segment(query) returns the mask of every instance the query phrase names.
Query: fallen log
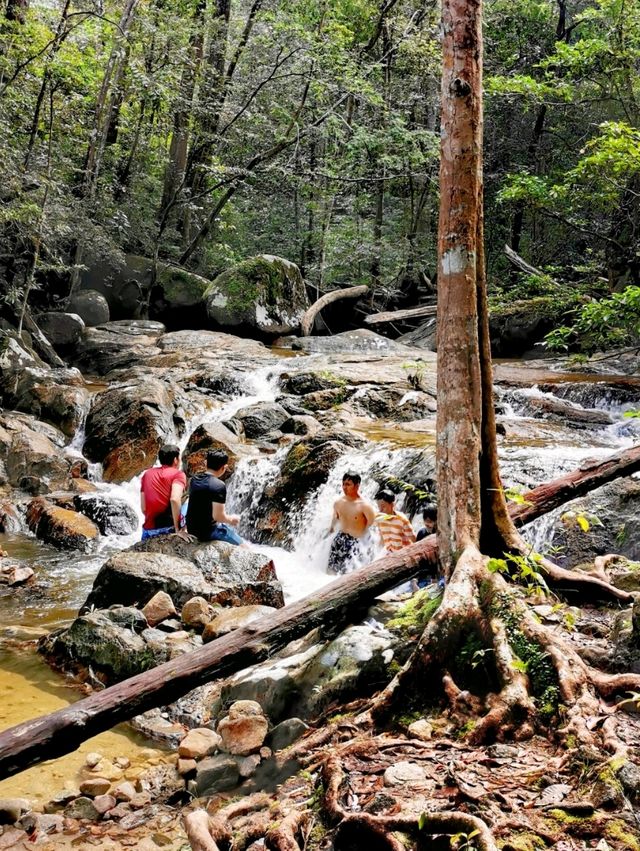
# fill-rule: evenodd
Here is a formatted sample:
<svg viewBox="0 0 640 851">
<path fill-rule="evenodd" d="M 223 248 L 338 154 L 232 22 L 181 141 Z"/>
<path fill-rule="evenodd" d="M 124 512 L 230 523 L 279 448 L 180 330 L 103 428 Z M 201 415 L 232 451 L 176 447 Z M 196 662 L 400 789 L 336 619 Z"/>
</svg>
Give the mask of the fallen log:
<svg viewBox="0 0 640 851">
<path fill-rule="evenodd" d="M 316 627 L 322 627 L 325 635 L 328 629 L 362 617 L 372 598 L 411 578 L 437 561 L 437 538 L 433 535 L 335 580 L 315 593 L 193 651 L 90 696 L 54 713 L 20 724 L 0 733 L 0 780 L 30 766 L 75 750 L 80 743 L 148 709 L 174 701 L 198 686 L 222 676 L 227 676 L 269 658 L 272 653 Z M 583 465 L 580 469 L 525 494 L 526 504 L 511 508 L 512 518 L 520 527 L 564 503 L 608 482 L 640 470 L 640 450 L 639 446 L 602 460 Z M 632 602 L 633 595 L 610 586 L 595 577 L 585 576 L 580 579 L 592 587 L 594 597 L 603 597 L 608 588 L 618 602 Z M 558 568 L 558 582 L 570 581 L 572 573 Z"/>
<path fill-rule="evenodd" d="M 437 305 L 423 305 L 418 307 L 378 313 L 368 315 L 364 320 L 365 324 L 370 325 L 381 324 L 396 321 L 401 321 L 406 319 L 424 317 L 435 316 L 437 312 Z"/>
<path fill-rule="evenodd" d="M 338 289 L 328 292 L 315 302 L 304 314 L 301 323 L 301 335 L 304 337 L 310 336 L 316 316 L 326 306 L 339 300 L 359 298 L 368 292 L 368 287 L 364 285 L 342 289 Z"/>
<path fill-rule="evenodd" d="M 518 269 L 526 274 L 539 277 L 543 277 L 545 273 L 528 263 L 516 252 L 508 245 L 504 244 L 504 252 L 509 261 Z"/>
</svg>

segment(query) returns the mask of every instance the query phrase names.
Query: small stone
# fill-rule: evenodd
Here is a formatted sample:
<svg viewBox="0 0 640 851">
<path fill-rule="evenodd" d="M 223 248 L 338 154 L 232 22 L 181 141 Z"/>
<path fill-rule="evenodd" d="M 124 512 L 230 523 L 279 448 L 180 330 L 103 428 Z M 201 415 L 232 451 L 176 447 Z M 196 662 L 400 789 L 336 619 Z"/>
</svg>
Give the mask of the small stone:
<svg viewBox="0 0 640 851">
<path fill-rule="evenodd" d="M 103 794 L 95 797 L 93 801 L 94 806 L 99 814 L 103 815 L 114 808 L 117 802 L 114 796 L 110 794 Z"/>
<path fill-rule="evenodd" d="M 147 792 L 139 792 L 131 799 L 130 803 L 131 807 L 136 810 L 141 809 L 146 806 L 151 802 L 151 795 Z"/>
<path fill-rule="evenodd" d="M 129 781 L 125 781 L 118 784 L 112 791 L 117 801 L 130 801 L 136 794 L 136 787 Z"/>
<path fill-rule="evenodd" d="M 221 754 L 203 759 L 197 766 L 197 772 L 195 781 L 189 781 L 189 789 L 194 782 L 199 797 L 231 789 L 237 785 L 240 775 L 236 760 L 225 754 Z"/>
<path fill-rule="evenodd" d="M 59 833 L 63 831 L 64 817 L 58 814 L 43 814 L 38 816 L 38 830 L 42 833 L 48 834 Z"/>
<path fill-rule="evenodd" d="M 260 754 L 250 754 L 252 755 L 237 758 L 237 762 L 239 773 L 242 778 L 247 778 L 253 775 L 261 761 Z"/>
<path fill-rule="evenodd" d="M 273 752 L 271 748 L 267 746 L 262 746 L 259 751 L 260 758 L 264 760 L 268 759 L 272 756 Z"/>
<path fill-rule="evenodd" d="M 94 768 L 103 759 L 102 755 L 96 752 L 91 752 L 86 755 L 85 760 L 85 765 L 89 768 Z"/>
<path fill-rule="evenodd" d="M 13 798 L 2 798 L 0 801 L 0 824 L 11 825 L 17 822 L 23 813 L 27 812 L 30 808 L 29 803 L 23 799 Z"/>
<path fill-rule="evenodd" d="M 205 627 L 213 618 L 216 611 L 212 605 L 202 597 L 196 596 L 187 601 L 182 608 L 181 617 L 182 622 L 187 628 L 192 629 L 198 632 L 202 632 Z"/>
<path fill-rule="evenodd" d="M 119 768 L 125 770 L 130 767 L 131 763 L 130 759 L 125 756 L 119 756 L 114 760 L 114 764 Z"/>
<path fill-rule="evenodd" d="M 433 730 L 432 725 L 425 719 L 419 719 L 408 726 L 408 733 L 413 737 L 421 740 L 422 741 L 427 741 L 432 738 Z"/>
<path fill-rule="evenodd" d="M 111 785 L 111 781 L 105 778 L 99 777 L 92 777 L 80 783 L 80 792 L 84 795 L 94 798 L 97 796 L 104 795 L 110 790 Z"/>
<path fill-rule="evenodd" d="M 81 820 L 98 820 L 99 814 L 90 798 L 86 797 L 80 797 L 66 806 L 64 814 L 67 818 Z"/>
<path fill-rule="evenodd" d="M 633 799 L 640 797 L 640 767 L 632 762 L 628 761 L 619 769 L 617 776 L 629 796 Z"/>
<path fill-rule="evenodd" d="M 139 811 L 127 815 L 120 820 L 120 827 L 126 830 L 131 830 L 145 824 L 152 815 Z"/>
<path fill-rule="evenodd" d="M 115 807 L 111 809 L 105 814 L 105 818 L 116 821 L 123 818 L 131 813 L 131 808 L 129 802 L 119 802 Z"/>
<path fill-rule="evenodd" d="M 407 761 L 402 761 L 387 768 L 384 774 L 384 786 L 421 786 L 425 784 L 426 778 L 424 769 L 418 764 Z"/>
<path fill-rule="evenodd" d="M 103 758 L 92 770 L 92 776 L 98 777 L 104 779 L 114 782 L 121 780 L 124 774 L 123 769 L 120 768 L 106 759 Z"/>
<path fill-rule="evenodd" d="M 232 704 L 227 715 L 218 723 L 218 731 L 222 739 L 222 748 L 230 754 L 243 756 L 259 750 L 263 744 L 268 731 L 268 723 L 259 704 L 255 701 L 241 700 Z"/>
<path fill-rule="evenodd" d="M 180 776 L 185 777 L 189 776 L 195 773 L 197 767 L 197 763 L 195 759 L 187 759 L 179 758 L 177 764 L 177 769 Z"/>
<path fill-rule="evenodd" d="M 13 563 L 0 566 L 0 584 L 14 586 L 26 583 L 30 579 L 35 575 L 33 569 L 27 566 L 21 566 Z"/>
<path fill-rule="evenodd" d="M 222 742 L 221 736 L 214 731 L 208 728 L 196 728 L 189 731 L 179 744 L 178 751 L 179 757 L 186 759 L 193 759 L 197 760 L 214 753 L 219 750 Z"/>
<path fill-rule="evenodd" d="M 77 833 L 80 829 L 80 824 L 78 820 L 74 818 L 68 817 L 63 818 L 63 832 L 66 834 L 72 834 Z"/>
<path fill-rule="evenodd" d="M 150 599 L 142 609 L 142 611 L 151 627 L 155 626 L 162 621 L 177 614 L 173 601 L 169 594 L 163 591 L 159 591 Z"/>
</svg>

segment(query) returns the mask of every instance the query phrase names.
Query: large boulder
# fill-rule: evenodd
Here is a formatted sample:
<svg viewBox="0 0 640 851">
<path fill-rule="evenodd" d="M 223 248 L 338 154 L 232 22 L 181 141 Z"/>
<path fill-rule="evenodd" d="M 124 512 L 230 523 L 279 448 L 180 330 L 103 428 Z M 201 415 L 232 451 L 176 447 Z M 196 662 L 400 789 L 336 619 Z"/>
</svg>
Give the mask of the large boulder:
<svg viewBox="0 0 640 851">
<path fill-rule="evenodd" d="M 10 400 L 13 408 L 26 412 L 59 428 L 65 435 L 72 437 L 82 424 L 90 398 L 90 394 L 78 369 L 43 369 L 28 367 L 21 371 L 14 385 Z"/>
<path fill-rule="evenodd" d="M 39 315 L 37 320 L 39 327 L 54 347 L 63 351 L 72 347 L 80 341 L 86 324 L 77 313 L 70 313 L 51 311 Z"/>
<path fill-rule="evenodd" d="M 86 436 L 83 451 L 89 460 L 103 463 L 103 476 L 106 481 L 121 482 L 129 479 L 155 464 L 158 450 L 174 433 L 174 412 L 173 397 L 166 384 L 156 379 L 150 378 L 143 382 L 115 386 L 95 396 L 86 423 Z"/>
<path fill-rule="evenodd" d="M 91 666 L 93 670 L 104 674 L 109 682 L 125 679 L 150 668 L 166 660 L 167 654 L 154 652 L 143 638 L 131 629 L 112 620 L 109 612 L 94 611 L 77 617 L 69 628 L 57 631 L 45 637 L 40 641 L 39 650 L 51 661 L 63 667 L 72 666 Z"/>
<path fill-rule="evenodd" d="M 74 508 L 90 519 L 99 529 L 102 535 L 127 535 L 133 533 L 138 528 L 138 517 L 134 509 L 123 499 L 99 493 L 91 493 L 87 494 L 77 494 L 74 498 Z"/>
<path fill-rule="evenodd" d="M 342 354 L 349 353 L 409 354 L 412 350 L 407 346 L 384 337 L 368 329 L 358 329 L 351 331 L 346 331 L 332 336 L 322 337 L 310 337 L 293 340 L 293 348 L 310 353 Z"/>
<path fill-rule="evenodd" d="M 253 363 L 256 357 L 270 357 L 270 351 L 264 344 L 256 340 L 247 339 L 223 332 L 202 330 L 182 330 L 165 334 L 157 343 L 163 353 L 186 353 L 185 362 L 200 354 L 214 355 L 218 354 L 226 356 L 237 355 L 246 357 L 249 363 Z"/>
<path fill-rule="evenodd" d="M 225 451 L 229 457 L 229 469 L 232 474 L 239 459 L 252 453 L 245 444 L 240 443 L 237 437 L 231 430 L 221 423 L 217 422 L 203 423 L 195 429 L 190 436 L 183 454 L 187 472 L 191 475 L 196 472 L 206 469 L 206 457 L 209 450 L 218 449 Z"/>
<path fill-rule="evenodd" d="M 558 311 L 554 300 L 548 297 L 538 297 L 517 301 L 497 307 L 490 312 L 490 326 L 491 346 L 494 357 L 506 358 L 517 357 L 530 350 L 559 322 Z"/>
<path fill-rule="evenodd" d="M 19 376 L 24 369 L 30 367 L 43 367 L 44 365 L 38 357 L 13 330 L 6 330 L 0 326 L 0 399 L 7 393 L 13 392 L 16 376 Z"/>
<path fill-rule="evenodd" d="M 109 306 L 105 297 L 100 293 L 95 290 L 84 290 L 76 292 L 72 295 L 67 304 L 68 311 L 79 316 L 87 327 L 94 327 L 109 322 L 110 318 Z"/>
<path fill-rule="evenodd" d="M 157 346 L 158 339 L 164 334 L 165 328 L 160 322 L 138 320 L 107 322 L 99 327 L 86 329 L 82 338 L 75 348 L 76 364 L 86 373 L 105 375 L 115 369 L 137 365 L 154 356 L 160 354 L 160 350 Z"/>
<path fill-rule="evenodd" d="M 42 497 L 38 497 L 30 502 L 27 511 L 27 523 L 38 539 L 62 549 L 77 549 L 87 552 L 95 548 L 98 541 L 99 533 L 98 527 L 90 520 L 82 514 L 50 503 Z"/>
<path fill-rule="evenodd" d="M 69 474 L 71 463 L 61 454 L 60 450 L 47 435 L 33 431 L 23 424 L 18 432 L 6 432 L 11 436 L 5 463 L 9 484 L 33 494 L 45 493 L 65 481 Z M 0 455 L 4 447 L 0 444 Z"/>
<path fill-rule="evenodd" d="M 128 605 L 136 604 L 143 605 L 161 590 L 170 595 L 176 606 L 181 607 L 189 600 L 198 595 L 209 602 L 227 606 L 261 604 L 280 608 L 284 603 L 281 584 L 277 579 L 272 561 L 266 556 L 218 542 L 196 545 L 171 536 L 163 536 L 139 543 L 131 550 L 114 555 L 103 566 L 97 576 L 84 608 L 105 608 L 113 604 Z"/>
<path fill-rule="evenodd" d="M 273 431 L 278 431 L 290 415 L 282 406 L 274 402 L 260 402 L 242 409 L 235 414 L 234 419 L 238 420 L 242 425 L 246 438 L 253 440 Z"/>
<path fill-rule="evenodd" d="M 286 259 L 269 255 L 259 255 L 241 262 L 216 277 L 205 293 L 208 317 L 219 327 L 236 327 L 273 337 L 290 333 L 299 327 L 303 316 L 309 305 L 305 285 L 298 267 Z"/>
</svg>

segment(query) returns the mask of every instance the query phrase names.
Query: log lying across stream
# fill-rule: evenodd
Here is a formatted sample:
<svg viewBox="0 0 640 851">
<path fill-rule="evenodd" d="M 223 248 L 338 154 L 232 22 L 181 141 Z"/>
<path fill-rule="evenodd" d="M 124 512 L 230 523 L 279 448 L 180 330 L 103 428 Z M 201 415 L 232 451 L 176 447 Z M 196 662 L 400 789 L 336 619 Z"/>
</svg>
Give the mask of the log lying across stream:
<svg viewBox="0 0 640 851">
<path fill-rule="evenodd" d="M 0 733 L 0 778 L 5 778 L 41 761 L 57 757 L 74 750 L 85 740 L 153 707 L 170 703 L 202 684 L 244 669 L 268 658 L 291 641 L 320 626 L 325 630 L 362 618 L 374 597 L 413 577 L 416 573 L 437 561 L 436 539 L 434 535 L 338 579 L 311 595 L 193 651 L 104 690 L 56 712 L 21 724 Z M 578 470 L 525 494 L 527 504 L 514 508 L 512 515 L 518 525 L 528 522 L 570 500 L 619 477 L 630 475 L 640 469 L 640 446 L 596 462 L 585 464 Z"/>
</svg>

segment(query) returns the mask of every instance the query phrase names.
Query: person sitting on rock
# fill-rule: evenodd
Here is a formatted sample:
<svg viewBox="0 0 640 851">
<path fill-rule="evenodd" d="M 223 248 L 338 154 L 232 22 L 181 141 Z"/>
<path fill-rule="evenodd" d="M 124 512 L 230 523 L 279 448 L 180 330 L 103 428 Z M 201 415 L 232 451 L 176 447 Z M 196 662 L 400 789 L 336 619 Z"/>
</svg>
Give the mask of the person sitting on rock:
<svg viewBox="0 0 640 851">
<path fill-rule="evenodd" d="M 179 469 L 180 451 L 176 445 L 164 445 L 159 450 L 158 459 L 161 465 L 149 469 L 142 475 L 140 499 L 144 520 L 142 534 L 142 540 L 165 534 L 176 533 L 186 538 L 186 534 L 180 530 L 180 513 L 182 496 L 186 487 L 186 474 Z"/>
<path fill-rule="evenodd" d="M 424 526 L 418 531 L 416 540 L 420 541 L 432 534 L 436 533 L 437 517 L 437 507 L 432 504 L 428 504 L 423 509 L 422 513 Z"/>
<path fill-rule="evenodd" d="M 237 526 L 241 517 L 237 515 L 227 515 L 225 508 L 227 489 L 221 478 L 228 468 L 228 454 L 222 450 L 210 450 L 207 454 L 207 470 L 193 475 L 189 484 L 189 499 L 186 517 L 186 527 L 189 534 L 194 536 L 200 541 L 221 541 L 240 546 L 248 546 L 243 539 L 232 527 Z"/>
<path fill-rule="evenodd" d="M 335 501 L 332 520 L 329 531 L 331 534 L 338 525 L 339 529 L 331 544 L 327 570 L 328 573 L 341 574 L 347 573 L 355 561 L 361 554 L 361 540 L 375 519 L 375 512 L 371 504 L 359 494 L 361 476 L 357 473 L 346 472 L 343 477 L 342 482 L 343 496 Z"/>
<path fill-rule="evenodd" d="M 382 544 L 388 553 L 396 552 L 409 544 L 415 542 L 416 537 L 411 524 L 407 516 L 396 510 L 395 505 L 396 495 L 390 490 L 382 489 L 375 496 L 379 511 L 375 519 L 375 524 L 378 530 Z"/>
</svg>

